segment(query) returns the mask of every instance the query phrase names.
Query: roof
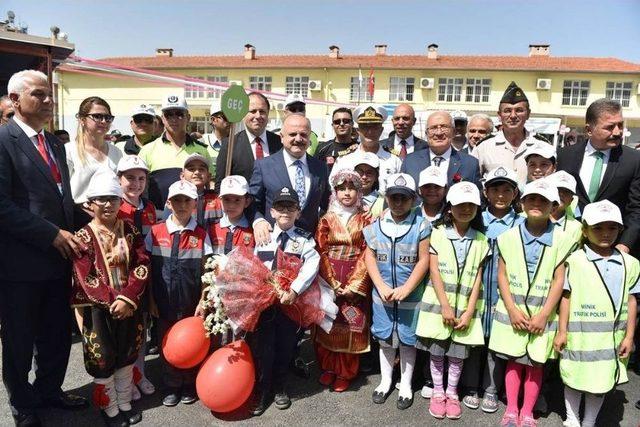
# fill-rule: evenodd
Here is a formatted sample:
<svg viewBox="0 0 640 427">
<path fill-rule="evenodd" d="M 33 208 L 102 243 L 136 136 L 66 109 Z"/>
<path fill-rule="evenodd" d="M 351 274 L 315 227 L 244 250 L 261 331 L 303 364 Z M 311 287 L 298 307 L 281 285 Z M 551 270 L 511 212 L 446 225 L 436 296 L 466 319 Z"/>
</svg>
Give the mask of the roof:
<svg viewBox="0 0 640 427">
<path fill-rule="evenodd" d="M 439 55 L 437 59 L 430 59 L 425 55 L 342 55 L 339 59 L 331 58 L 327 55 L 258 55 L 252 60 L 246 59 L 241 55 L 231 55 L 227 56 L 187 56 L 115 57 L 102 59 L 102 61 L 127 67 L 156 69 L 215 68 L 305 68 L 356 69 L 360 67 L 364 69 L 423 69 L 524 71 L 537 71 L 615 73 L 640 73 L 640 64 L 625 61 L 615 58 L 534 56 L 473 56 Z"/>
</svg>

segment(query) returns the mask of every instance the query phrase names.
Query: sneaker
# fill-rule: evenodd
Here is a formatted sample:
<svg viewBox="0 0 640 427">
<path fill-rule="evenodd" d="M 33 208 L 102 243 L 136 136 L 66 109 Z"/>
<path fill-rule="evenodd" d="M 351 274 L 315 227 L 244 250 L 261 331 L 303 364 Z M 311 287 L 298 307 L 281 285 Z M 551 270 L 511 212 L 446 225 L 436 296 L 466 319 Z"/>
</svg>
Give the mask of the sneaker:
<svg viewBox="0 0 640 427">
<path fill-rule="evenodd" d="M 180 397 L 179 390 L 174 389 L 169 391 L 169 392 L 164 398 L 162 402 L 163 405 L 168 407 L 172 407 L 177 405 L 180 401 Z"/>
<path fill-rule="evenodd" d="M 191 387 L 184 387 L 182 391 L 181 396 L 180 402 L 187 405 L 192 404 L 198 400 L 197 394 L 194 386 L 189 386 Z"/>
<path fill-rule="evenodd" d="M 518 416 L 515 414 L 509 413 L 505 413 L 503 417 L 502 418 L 500 425 L 503 427 L 519 427 L 518 420 Z"/>
<path fill-rule="evenodd" d="M 155 393 L 155 387 L 147 378 L 143 376 L 140 380 L 137 385 L 137 387 L 142 394 L 147 395 L 151 395 Z"/>
<path fill-rule="evenodd" d="M 445 395 L 439 393 L 432 396 L 429 406 L 429 413 L 434 417 L 438 419 L 444 419 L 447 413 L 446 403 L 446 399 Z"/>
<path fill-rule="evenodd" d="M 289 396 L 286 391 L 287 390 L 282 389 L 275 393 L 275 395 L 274 402 L 277 409 L 283 410 L 288 409 L 291 405 L 291 400 Z"/>
<path fill-rule="evenodd" d="M 568 420 L 563 422 L 563 427 L 581 427 L 579 422 L 573 421 L 568 421 Z"/>
<path fill-rule="evenodd" d="M 495 413 L 498 409 L 498 400 L 496 395 L 495 394 L 485 393 L 484 397 L 483 398 L 481 406 L 481 410 L 486 413 Z"/>
<path fill-rule="evenodd" d="M 476 409 L 479 407 L 480 401 L 479 403 L 479 398 L 477 394 L 472 394 L 464 397 L 463 400 L 464 405 L 470 409 Z"/>
<path fill-rule="evenodd" d="M 424 399 L 429 399 L 432 397 L 433 393 L 433 387 L 427 384 L 425 384 L 422 388 L 420 393 L 421 397 L 426 398 Z"/>
<path fill-rule="evenodd" d="M 455 420 L 460 418 L 462 413 L 460 402 L 457 396 L 446 396 L 446 405 L 445 403 L 446 417 L 449 419 Z"/>
<path fill-rule="evenodd" d="M 520 418 L 520 427 L 537 427 L 537 421 L 531 416 L 525 416 Z"/>
</svg>

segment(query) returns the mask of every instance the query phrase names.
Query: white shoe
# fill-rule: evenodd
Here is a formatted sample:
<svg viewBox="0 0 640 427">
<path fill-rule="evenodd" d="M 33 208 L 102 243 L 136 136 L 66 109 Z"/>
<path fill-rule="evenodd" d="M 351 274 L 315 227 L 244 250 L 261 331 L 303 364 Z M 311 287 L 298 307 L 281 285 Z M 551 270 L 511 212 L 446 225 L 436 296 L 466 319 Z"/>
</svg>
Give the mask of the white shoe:
<svg viewBox="0 0 640 427">
<path fill-rule="evenodd" d="M 136 384 L 132 384 L 132 388 L 131 397 L 132 401 L 137 401 L 141 399 L 142 397 L 139 390 L 138 389 L 135 385 Z"/>
<path fill-rule="evenodd" d="M 143 376 L 140 380 L 137 385 L 137 387 L 142 394 L 147 395 L 151 395 L 155 393 L 155 388 L 153 384 L 145 377 Z"/>
<path fill-rule="evenodd" d="M 420 393 L 422 397 L 426 399 L 430 399 L 432 396 L 433 392 L 433 388 L 426 385 L 424 386 L 423 386 Z"/>
<path fill-rule="evenodd" d="M 580 423 L 578 421 L 578 423 L 570 421 L 564 421 L 563 423 L 563 427 L 580 427 Z"/>
</svg>

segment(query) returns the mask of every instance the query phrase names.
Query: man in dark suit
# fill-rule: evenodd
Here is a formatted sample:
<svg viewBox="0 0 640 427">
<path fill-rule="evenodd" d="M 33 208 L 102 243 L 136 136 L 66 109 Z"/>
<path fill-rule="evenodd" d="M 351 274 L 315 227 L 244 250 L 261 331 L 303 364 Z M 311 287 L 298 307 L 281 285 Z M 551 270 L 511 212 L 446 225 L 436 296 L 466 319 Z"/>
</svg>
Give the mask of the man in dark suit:
<svg viewBox="0 0 640 427">
<path fill-rule="evenodd" d="M 284 186 L 293 188 L 298 194 L 302 210 L 300 217 L 296 222 L 296 226 L 314 234 L 318 223 L 321 210 L 326 210 L 328 204 L 329 188 L 327 166 L 315 157 L 307 156 L 306 151 L 309 145 L 310 123 L 308 119 L 299 114 L 292 114 L 285 119 L 281 133 L 283 144 L 283 149 L 269 157 L 256 161 L 250 183 L 250 193 L 254 198 L 255 217 L 253 223 L 256 242 L 267 242 L 274 221 L 270 213 L 274 198 Z"/>
<path fill-rule="evenodd" d="M 459 181 L 471 181 L 480 187 L 480 171 L 477 159 L 463 152 L 458 151 L 452 148 L 452 142 L 454 129 L 453 121 L 449 112 L 439 111 L 431 114 L 427 121 L 427 136 L 429 148 L 425 150 L 418 150 L 408 155 L 402 165 L 401 171 L 410 174 L 418 183 L 420 172 L 432 164 L 436 166 L 446 168 L 448 185 L 450 186 Z"/>
<path fill-rule="evenodd" d="M 602 98 L 592 103 L 587 109 L 585 130 L 588 137 L 588 141 L 565 147 L 558 152 L 558 170 L 563 170 L 571 174 L 577 181 L 578 206 L 582 210 L 586 204 L 606 199 L 620 207 L 623 214 L 625 226 L 617 246 L 619 250 L 638 255 L 638 235 L 640 231 L 640 152 L 628 147 L 621 145 L 624 128 L 624 121 L 620 102 Z"/>
<path fill-rule="evenodd" d="M 84 398 L 63 393 L 61 389 L 67 367 L 71 343 L 71 313 L 70 309 L 71 265 L 69 259 L 83 248 L 81 241 L 69 231 L 73 225 L 73 203 L 64 148 L 55 136 L 42 129 L 53 113 L 53 96 L 45 74 L 31 70 L 14 73 L 8 84 L 8 91 L 15 110 L 15 117 L 0 129 L 0 248 L 0 305 L 3 381 L 8 393 L 13 416 L 17 426 L 39 426 L 40 422 L 35 411 L 38 406 L 45 405 L 70 409 L 87 406 Z M 35 350 L 35 382 L 30 384 L 28 378 Z"/>
<path fill-rule="evenodd" d="M 397 155 L 404 161 L 407 155 L 419 150 L 428 148 L 427 142 L 413 135 L 413 128 L 416 122 L 415 111 L 409 104 L 399 104 L 395 109 L 392 118 L 392 122 L 394 129 L 394 133 L 384 140 L 380 141 L 380 144 L 384 149 Z"/>
<path fill-rule="evenodd" d="M 246 130 L 240 132 L 235 135 L 232 157 L 231 175 L 242 175 L 250 182 L 255 160 L 264 158 L 278 151 L 283 147 L 279 136 L 266 130 L 270 106 L 269 102 L 265 96 L 257 92 L 251 92 L 249 96 L 249 110 L 244 119 Z M 225 176 L 226 172 L 228 145 L 228 139 L 223 139 L 216 163 L 216 173 L 215 184 L 217 190 L 222 180 Z"/>
</svg>

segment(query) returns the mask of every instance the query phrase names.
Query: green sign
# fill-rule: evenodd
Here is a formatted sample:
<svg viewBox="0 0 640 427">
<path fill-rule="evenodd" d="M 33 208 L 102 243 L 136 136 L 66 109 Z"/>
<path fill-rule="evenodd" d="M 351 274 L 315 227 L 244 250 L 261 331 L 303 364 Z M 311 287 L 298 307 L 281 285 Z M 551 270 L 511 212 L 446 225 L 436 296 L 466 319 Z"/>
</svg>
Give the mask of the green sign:
<svg viewBox="0 0 640 427">
<path fill-rule="evenodd" d="M 224 93 L 221 98 L 221 103 L 222 111 L 229 122 L 234 123 L 240 122 L 248 112 L 249 108 L 249 98 L 242 86 L 236 85 L 231 85 Z"/>
</svg>

